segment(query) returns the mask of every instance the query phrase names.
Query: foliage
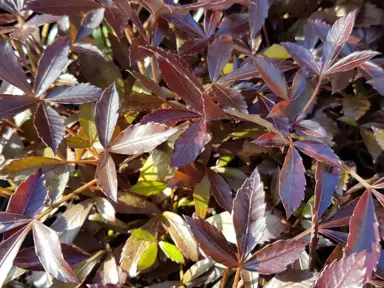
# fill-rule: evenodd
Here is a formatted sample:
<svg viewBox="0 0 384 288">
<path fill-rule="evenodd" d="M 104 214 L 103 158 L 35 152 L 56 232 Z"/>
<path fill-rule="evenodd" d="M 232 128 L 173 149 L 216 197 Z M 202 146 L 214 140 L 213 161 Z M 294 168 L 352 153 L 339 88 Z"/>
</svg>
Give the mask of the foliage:
<svg viewBox="0 0 384 288">
<path fill-rule="evenodd" d="M 25 285 L 43 287 L 208 287 L 361 287 L 384 286 L 384 254 L 380 242 L 384 235 L 383 157 L 384 143 L 384 62 L 381 54 L 384 5 L 378 1 L 229 0 L 172 1 L 168 0 L 2 0 L 0 4 L 0 234 L 0 285 L 6 287 Z"/>
</svg>

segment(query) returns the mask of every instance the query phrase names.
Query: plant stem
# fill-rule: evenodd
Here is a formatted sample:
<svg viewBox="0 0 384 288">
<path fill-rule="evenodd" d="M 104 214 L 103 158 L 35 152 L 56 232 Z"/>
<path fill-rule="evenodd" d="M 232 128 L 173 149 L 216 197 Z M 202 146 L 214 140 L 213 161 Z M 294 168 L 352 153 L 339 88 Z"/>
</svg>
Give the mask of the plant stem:
<svg viewBox="0 0 384 288">
<path fill-rule="evenodd" d="M 312 95 L 311 96 L 311 97 L 307 103 L 302 110 L 301 113 L 303 113 L 309 108 L 316 97 L 319 91 L 321 85 L 322 79 L 322 77 L 320 76 L 317 83 Z"/>
<path fill-rule="evenodd" d="M 316 259 L 316 250 L 318 242 L 318 236 L 317 238 L 318 230 L 318 214 L 316 211 L 313 216 L 313 220 L 311 236 L 309 248 L 310 264 L 310 269 L 313 271 L 315 267 Z"/>
<path fill-rule="evenodd" d="M 347 170 L 350 175 L 361 184 L 366 188 L 369 189 L 371 188 L 371 185 L 361 177 L 352 169 L 350 167 L 343 163 L 342 165 L 345 170 Z"/>
<path fill-rule="evenodd" d="M 97 162 L 99 161 L 90 159 L 86 159 L 84 160 L 79 160 L 69 161 L 65 161 L 69 164 L 92 164 L 96 165 L 99 163 Z"/>
<path fill-rule="evenodd" d="M 39 220 L 43 218 L 43 217 L 47 215 L 52 211 L 61 205 L 70 200 L 79 194 L 83 192 L 95 184 L 96 184 L 97 179 L 93 179 L 93 180 L 85 184 L 72 192 L 64 197 L 62 199 L 55 203 L 48 209 L 41 214 L 35 219 Z"/>
<path fill-rule="evenodd" d="M 225 288 L 226 284 L 229 274 L 229 270 L 230 271 L 228 268 L 224 270 L 222 274 L 222 277 L 219 288 Z"/>
<path fill-rule="evenodd" d="M 237 267 L 235 277 L 233 285 L 233 288 L 237 288 L 238 286 L 238 284 L 240 280 L 240 270 L 242 269 L 238 268 Z"/>
</svg>

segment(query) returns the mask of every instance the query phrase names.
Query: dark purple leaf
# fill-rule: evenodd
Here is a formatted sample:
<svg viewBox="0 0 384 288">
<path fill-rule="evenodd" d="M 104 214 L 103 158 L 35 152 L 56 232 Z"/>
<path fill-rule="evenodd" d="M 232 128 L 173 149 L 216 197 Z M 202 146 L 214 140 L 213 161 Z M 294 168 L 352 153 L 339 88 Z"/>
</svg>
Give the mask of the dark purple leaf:
<svg viewBox="0 0 384 288">
<path fill-rule="evenodd" d="M 114 2 L 117 7 L 123 12 L 125 16 L 131 20 L 135 25 L 143 39 L 147 38 L 146 32 L 138 16 L 132 8 L 129 2 L 124 0 L 115 0 Z M 115 16 L 116 13 L 109 13 L 106 15 L 111 14 L 111 16 Z M 107 17 L 107 22 L 112 17 Z M 110 10 L 110 6 L 106 11 Z M 116 12 L 112 10 L 111 12 Z"/>
<path fill-rule="evenodd" d="M 20 214 L 14 214 L 6 212 L 0 212 L 0 233 L 3 233 L 7 231 L 18 227 L 26 224 L 32 220 Z"/>
<path fill-rule="evenodd" d="M 5 240 L 0 243 L 0 286 L 3 286 L 9 272 L 13 266 L 13 262 L 24 240 L 31 229 L 31 225 L 27 225 L 27 226 L 20 230 L 15 233 Z"/>
<path fill-rule="evenodd" d="M 204 252 L 209 257 L 216 262 L 226 265 L 227 267 L 234 268 L 238 267 L 238 263 L 234 252 L 231 246 L 227 241 L 224 236 L 216 227 L 205 221 L 201 219 L 193 219 L 187 216 L 184 216 L 194 235 L 200 247 Z"/>
<path fill-rule="evenodd" d="M 240 90 L 235 89 L 227 87 L 217 84 L 213 85 L 211 91 L 215 100 L 223 107 L 227 109 L 231 109 L 232 108 L 236 109 L 240 111 L 247 111 L 247 105 L 242 95 Z"/>
<path fill-rule="evenodd" d="M 381 248 L 380 243 L 380 238 L 378 228 L 378 221 L 376 216 L 373 198 L 370 190 L 367 189 L 360 198 L 353 212 L 349 225 L 349 233 L 347 243 L 345 250 L 345 255 L 350 255 L 354 253 L 359 253 L 365 250 L 366 251 L 365 266 L 366 267 L 365 274 L 365 279 L 369 279 L 375 270 L 380 258 L 380 252 Z"/>
<path fill-rule="evenodd" d="M 320 219 L 325 211 L 328 207 L 331 202 L 332 197 L 336 187 L 341 173 L 340 169 L 332 167 L 321 162 L 317 162 L 316 167 L 316 171 L 315 178 L 316 182 L 315 191 L 315 198 L 314 213 L 318 213 L 318 218 Z"/>
<path fill-rule="evenodd" d="M 92 34 L 95 29 L 99 26 L 104 18 L 104 13 L 105 9 L 104 8 L 100 8 L 92 11 L 87 14 L 87 15 L 83 20 L 76 36 L 75 42 L 79 42 L 83 41 L 86 37 Z"/>
<path fill-rule="evenodd" d="M 37 96 L 38 96 L 45 92 L 55 81 L 60 75 L 67 64 L 70 42 L 68 38 L 59 38 L 53 43 L 45 49 L 43 53 L 39 62 L 38 69 L 36 76 L 35 87 L 35 92 Z"/>
<path fill-rule="evenodd" d="M 304 91 L 307 84 L 307 74 L 304 69 L 299 69 L 296 74 L 293 81 L 290 93 L 290 100 L 293 101 L 297 99 Z"/>
<path fill-rule="evenodd" d="M 264 24 L 265 19 L 268 17 L 268 12 L 270 5 L 270 1 L 268 0 L 250 0 L 248 4 L 248 14 L 249 12 L 248 18 L 249 24 L 251 31 L 251 36 L 250 34 L 251 39 L 252 39 L 256 38 L 257 34 L 260 30 Z"/>
<path fill-rule="evenodd" d="M 340 167 L 340 161 L 338 157 L 328 145 L 319 142 L 313 141 L 295 141 L 294 146 L 307 155 L 321 162 L 335 166 Z"/>
<path fill-rule="evenodd" d="M 382 95 L 384 96 L 384 77 L 379 77 L 381 78 L 375 78 L 367 82 L 368 83 Z"/>
<path fill-rule="evenodd" d="M 178 14 L 174 14 L 164 15 L 163 18 L 174 25 L 176 27 L 182 30 L 187 33 L 189 33 L 197 37 L 201 38 L 205 38 L 205 34 L 203 30 L 200 25 L 196 22 L 190 13 L 184 15 Z"/>
<path fill-rule="evenodd" d="M 197 78 L 192 72 L 187 64 L 175 55 L 167 51 L 150 47 L 144 47 L 149 51 L 155 54 L 158 60 L 159 67 L 162 75 L 169 88 L 178 95 L 190 105 L 199 112 L 203 112 L 203 104 L 202 97 L 203 89 L 202 85 Z"/>
<path fill-rule="evenodd" d="M 297 44 L 289 42 L 288 42 L 281 43 L 287 51 L 291 56 L 293 60 L 300 64 L 301 67 L 316 75 L 320 75 L 320 66 L 311 53 L 305 48 Z"/>
<path fill-rule="evenodd" d="M 358 254 L 355 253 L 338 261 L 334 261 L 331 265 L 325 267 L 321 273 L 313 288 L 325 288 L 344 287 L 342 288 L 362 287 L 365 281 L 365 252 L 362 252 Z"/>
<path fill-rule="evenodd" d="M 265 58 L 257 57 L 253 58 L 254 64 L 257 70 L 272 92 L 283 99 L 289 100 L 287 83 L 283 73 L 278 69 L 278 67 L 271 63 L 271 61 Z"/>
<path fill-rule="evenodd" d="M 216 39 L 208 49 L 207 63 L 208 67 L 209 74 L 212 82 L 216 82 L 218 79 L 223 69 L 229 60 L 232 54 L 233 46 L 232 37 L 227 35 L 223 35 Z"/>
<path fill-rule="evenodd" d="M 287 141 L 281 137 L 277 134 L 273 132 L 268 132 L 260 136 L 255 140 L 250 142 L 259 146 L 266 147 L 283 147 L 288 145 Z"/>
<path fill-rule="evenodd" d="M 244 263 L 244 268 L 250 271 L 254 271 L 264 275 L 275 274 L 283 272 L 287 267 L 299 258 L 301 254 L 304 250 L 308 243 L 304 241 L 288 240 L 280 240 L 273 243 L 256 252 L 249 260 Z"/>
<path fill-rule="evenodd" d="M 65 135 L 65 122 L 63 118 L 51 107 L 44 103 L 41 103 L 38 107 L 35 114 L 34 120 L 34 124 L 37 132 L 42 141 L 56 153 L 59 146 Z"/>
<path fill-rule="evenodd" d="M 201 152 L 203 148 L 204 144 L 205 136 L 207 128 L 207 125 L 204 119 L 200 119 L 190 125 L 186 131 L 176 140 L 175 145 L 174 151 L 171 158 L 171 167 L 182 167 L 194 161 Z"/>
<path fill-rule="evenodd" d="M 116 167 L 112 157 L 107 151 L 105 151 L 99 161 L 98 165 L 96 169 L 95 177 L 97 180 L 97 184 L 100 188 L 103 193 L 109 197 L 114 201 L 117 202 L 117 191 L 118 185 Z"/>
<path fill-rule="evenodd" d="M 35 98 L 30 96 L 26 96 L 10 95 L 0 94 L 0 120 L 11 117 L 27 109 L 32 107 L 37 104 L 39 100 Z"/>
<path fill-rule="evenodd" d="M 34 248 L 28 248 L 20 251 L 14 261 L 14 265 L 18 267 L 32 271 L 45 271 L 39 260 L 37 256 Z M 65 260 L 69 265 L 73 265 L 81 262 L 86 259 L 90 256 L 88 253 L 74 245 L 66 244 L 61 244 L 61 249 Z"/>
<path fill-rule="evenodd" d="M 202 96 L 204 105 L 204 117 L 206 122 L 210 122 L 210 121 L 223 119 L 227 118 L 227 116 L 221 107 L 220 107 L 215 103 L 210 95 L 211 94 L 209 91 L 205 92 L 204 92 Z"/>
<path fill-rule="evenodd" d="M 79 281 L 76 275 L 68 264 L 64 259 L 61 249 L 59 238 L 57 233 L 37 220 L 34 220 L 32 228 L 36 254 L 45 271 L 49 273 L 55 278 L 61 281 L 69 283 L 78 283 Z"/>
<path fill-rule="evenodd" d="M 8 11 L 9 13 L 16 14 L 22 10 L 24 5 L 24 0 L 2 0 L 0 3 L 0 9 L 2 9 Z"/>
<path fill-rule="evenodd" d="M 209 40 L 204 38 L 200 39 L 201 38 L 197 38 L 192 40 L 191 40 L 184 43 L 179 49 L 179 54 L 183 56 L 186 55 L 190 55 L 202 52 L 204 49 L 208 47 Z"/>
<path fill-rule="evenodd" d="M 303 120 L 299 122 L 294 124 L 297 133 L 301 135 L 306 135 L 316 137 L 325 137 L 327 136 L 326 132 L 322 126 L 318 123 L 312 120 Z"/>
<path fill-rule="evenodd" d="M 249 32 L 249 28 L 250 29 L 248 20 L 249 14 L 247 13 L 236 13 L 225 16 L 219 26 L 219 28 L 216 34 L 219 35 L 223 35 L 240 36 L 246 34 Z"/>
<path fill-rule="evenodd" d="M 320 230 L 319 228 L 319 233 L 320 233 L 329 238 L 343 245 L 346 245 L 347 243 L 348 233 L 329 229 L 325 229 L 321 228 Z"/>
<path fill-rule="evenodd" d="M 290 146 L 287 153 L 280 175 L 280 196 L 285 209 L 286 210 L 287 218 L 297 209 L 304 197 L 305 188 L 306 184 L 305 173 L 305 168 L 303 164 L 302 159 L 298 151 L 292 146 Z"/>
<path fill-rule="evenodd" d="M 11 197 L 8 204 L 6 211 L 9 213 L 13 213 L 23 215 L 30 218 L 33 218 L 39 215 L 42 210 L 44 206 L 47 194 L 47 190 L 45 186 L 45 180 L 40 170 L 32 175 L 18 186 L 15 192 Z"/>
<path fill-rule="evenodd" d="M 103 60 L 107 57 L 105 55 L 100 49 L 93 45 L 88 43 L 76 43 L 72 45 L 71 50 L 79 54 L 83 54 L 99 58 L 102 60 Z"/>
<path fill-rule="evenodd" d="M 115 128 L 119 115 L 119 95 L 116 88 L 116 84 L 113 84 L 105 90 L 96 105 L 95 119 L 97 131 L 98 136 L 101 144 L 104 148 L 108 147 L 113 135 Z"/>
<path fill-rule="evenodd" d="M 35 12 L 57 15 L 76 15 L 82 12 L 88 12 L 98 8 L 102 8 L 101 4 L 95 1 L 91 0 L 83 0 L 79 2 L 78 0 L 68 0 L 64 1 L 60 0 L 31 0 L 26 3 L 26 8 Z"/>
<path fill-rule="evenodd" d="M 326 73 L 331 65 L 332 65 L 343 48 L 349 37 L 353 29 L 354 24 L 357 12 L 357 10 L 352 11 L 354 12 L 349 13 L 345 16 L 337 20 L 328 33 L 326 38 L 326 42 L 324 43 L 321 70 L 321 74 Z"/>
<path fill-rule="evenodd" d="M 230 212 L 232 211 L 233 203 L 232 196 L 232 192 L 229 186 L 223 178 L 218 173 L 214 172 L 210 169 L 207 169 L 207 174 L 210 182 L 212 195 L 213 195 L 219 205 L 227 211 Z"/>
<path fill-rule="evenodd" d="M 364 51 L 360 51 L 354 52 L 341 59 L 334 64 L 327 70 L 326 74 L 328 75 L 336 73 L 345 72 L 349 70 L 351 70 L 357 67 L 363 63 L 380 54 L 379 52 L 366 50 Z"/>
<path fill-rule="evenodd" d="M 200 115 L 195 113 L 188 110 L 176 109 L 163 109 L 159 110 L 156 110 L 144 116 L 140 122 L 141 124 L 145 124 L 150 122 L 161 123 L 171 127 L 176 125 L 178 122 L 201 117 Z"/>
<path fill-rule="evenodd" d="M 78 85 L 68 86 L 64 86 L 58 87 L 48 93 L 44 100 L 55 103 L 62 104 L 82 104 L 99 100 L 102 93 L 101 89 L 92 85 L 88 83 L 82 83 Z"/>
<path fill-rule="evenodd" d="M 204 31 L 208 38 L 214 34 L 217 28 L 220 23 L 221 19 L 223 15 L 223 12 L 221 11 L 205 10 L 204 23 Z"/>
<path fill-rule="evenodd" d="M 109 149 L 110 152 L 121 154 L 130 155 L 149 152 L 162 143 L 167 140 L 170 136 L 174 134 L 177 130 L 168 127 L 162 124 L 150 122 L 143 125 L 134 125 L 130 126 L 120 133 L 120 135 L 114 140 Z"/>
<path fill-rule="evenodd" d="M 233 202 L 233 224 L 235 228 L 239 257 L 243 262 L 252 251 L 254 247 L 258 244 L 262 237 L 266 226 L 266 219 L 265 215 L 266 209 L 265 194 L 263 184 L 260 179 L 260 174 L 256 168 L 248 179 L 245 180 L 241 187 L 237 192 L 236 196 Z"/>
<path fill-rule="evenodd" d="M 31 93 L 31 88 L 29 83 L 27 82 L 27 78 L 23 70 L 20 66 L 18 59 L 17 59 L 10 42 L 0 37 L 0 78 L 6 81 L 15 86 L 21 90 L 27 93 Z"/>
<path fill-rule="evenodd" d="M 350 217 L 351 217 L 356 206 L 358 202 L 358 199 L 354 199 L 354 200 L 350 202 L 346 205 L 340 208 L 331 218 L 327 219 L 324 223 L 320 224 L 321 229 L 322 228 L 329 228 L 344 227 L 349 225 Z"/>
<path fill-rule="evenodd" d="M 268 115 L 267 118 L 284 118 L 288 117 L 290 109 L 291 101 L 289 100 L 285 100 L 277 103 L 272 109 Z"/>
</svg>

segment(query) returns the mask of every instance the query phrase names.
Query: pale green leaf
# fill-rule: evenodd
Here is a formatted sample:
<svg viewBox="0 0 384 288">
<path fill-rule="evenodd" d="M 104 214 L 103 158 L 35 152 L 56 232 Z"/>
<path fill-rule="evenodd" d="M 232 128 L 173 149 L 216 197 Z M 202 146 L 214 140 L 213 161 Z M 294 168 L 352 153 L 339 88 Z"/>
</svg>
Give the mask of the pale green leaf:
<svg viewBox="0 0 384 288">
<path fill-rule="evenodd" d="M 177 263 L 182 264 L 184 263 L 184 259 L 183 255 L 176 246 L 170 243 L 164 241 L 160 241 L 159 244 L 159 245 L 161 249 L 169 259 Z"/>
<path fill-rule="evenodd" d="M 138 269 L 140 270 L 144 270 L 149 268 L 155 263 L 157 256 L 158 251 L 158 247 L 157 243 L 153 243 L 145 250 L 140 259 L 138 263 Z"/>
</svg>

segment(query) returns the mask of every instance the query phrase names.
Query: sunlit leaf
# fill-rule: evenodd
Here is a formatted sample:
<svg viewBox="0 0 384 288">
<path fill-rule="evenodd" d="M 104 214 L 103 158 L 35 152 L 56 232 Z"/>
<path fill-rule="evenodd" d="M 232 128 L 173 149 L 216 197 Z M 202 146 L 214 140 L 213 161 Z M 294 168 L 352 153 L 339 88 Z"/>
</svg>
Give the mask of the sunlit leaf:
<svg viewBox="0 0 384 288">
<path fill-rule="evenodd" d="M 159 246 L 164 253 L 168 258 L 174 262 L 182 264 L 183 262 L 184 264 L 184 259 L 183 255 L 178 249 L 175 245 L 169 243 L 164 241 L 160 241 L 159 244 Z"/>
<path fill-rule="evenodd" d="M 232 54 L 233 48 L 232 36 L 224 35 L 217 38 L 208 49 L 207 61 L 208 65 L 209 74 L 212 82 L 216 82 L 220 75 L 224 67 L 228 61 Z"/>
<path fill-rule="evenodd" d="M 130 191 L 143 196 L 149 196 L 157 194 L 161 192 L 166 188 L 166 184 L 162 182 L 156 181 L 142 181 L 144 182 L 139 182 L 129 188 Z"/>
</svg>

